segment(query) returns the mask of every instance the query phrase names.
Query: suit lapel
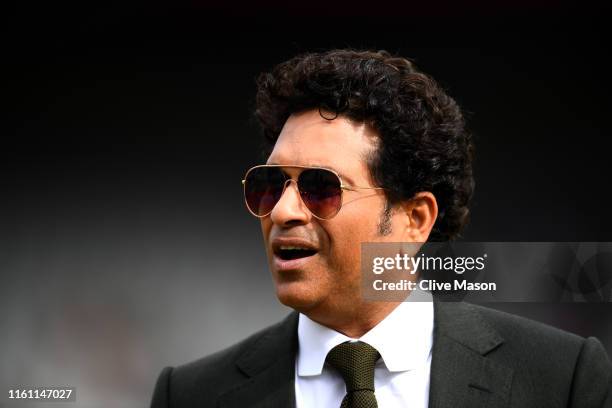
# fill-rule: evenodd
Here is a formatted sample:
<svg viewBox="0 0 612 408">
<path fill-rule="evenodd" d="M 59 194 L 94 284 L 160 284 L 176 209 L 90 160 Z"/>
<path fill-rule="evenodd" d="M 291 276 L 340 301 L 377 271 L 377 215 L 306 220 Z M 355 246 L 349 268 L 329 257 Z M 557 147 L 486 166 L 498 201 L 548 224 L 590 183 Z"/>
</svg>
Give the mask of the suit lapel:
<svg viewBox="0 0 612 408">
<path fill-rule="evenodd" d="M 297 336 L 298 313 L 293 312 L 285 320 L 262 336 L 256 343 L 237 360 L 237 366 L 249 379 L 219 397 L 218 407 L 222 408 L 267 407 L 295 407 L 295 390 L 294 386 L 295 366 L 295 357 L 298 345 Z"/>
<path fill-rule="evenodd" d="M 513 373 L 512 369 L 492 361 L 486 355 L 503 343 L 502 337 L 483 320 L 476 308 L 463 302 L 447 302 L 435 301 L 434 306 L 434 339 L 432 355 L 429 408 L 452 408 L 503 407 L 507 406 Z"/>
</svg>

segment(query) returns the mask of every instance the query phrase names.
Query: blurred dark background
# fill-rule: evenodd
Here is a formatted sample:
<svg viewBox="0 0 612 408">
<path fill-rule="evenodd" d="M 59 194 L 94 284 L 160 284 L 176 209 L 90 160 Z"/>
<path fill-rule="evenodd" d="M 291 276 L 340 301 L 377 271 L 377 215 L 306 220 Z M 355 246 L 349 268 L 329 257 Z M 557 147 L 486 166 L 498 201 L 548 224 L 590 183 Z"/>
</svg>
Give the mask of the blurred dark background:
<svg viewBox="0 0 612 408">
<path fill-rule="evenodd" d="M 605 16 L 600 10 L 549 3 L 484 5 L 397 6 L 338 3 L 334 8 L 321 4 L 248 6 L 187 3 L 43 5 L 18 3 L 5 15 L 2 56 L 5 107 L 0 144 L 0 362 L 0 386 L 77 385 L 77 407 L 147 406 L 155 378 L 164 365 L 177 365 L 216 351 L 281 318 L 289 311 L 276 302 L 263 250 L 258 222 L 243 207 L 240 180 L 247 168 L 261 162 L 259 132 L 251 118 L 256 74 L 298 53 L 340 47 L 385 49 L 414 59 L 419 67 L 439 80 L 465 109 L 477 142 L 476 187 L 472 221 L 463 238 L 470 241 L 612 241 L 610 206 L 610 54 Z M 584 336 L 597 335 L 612 354 L 612 303 L 548 304 L 500 303 L 488 305 L 551 324 Z"/>
</svg>

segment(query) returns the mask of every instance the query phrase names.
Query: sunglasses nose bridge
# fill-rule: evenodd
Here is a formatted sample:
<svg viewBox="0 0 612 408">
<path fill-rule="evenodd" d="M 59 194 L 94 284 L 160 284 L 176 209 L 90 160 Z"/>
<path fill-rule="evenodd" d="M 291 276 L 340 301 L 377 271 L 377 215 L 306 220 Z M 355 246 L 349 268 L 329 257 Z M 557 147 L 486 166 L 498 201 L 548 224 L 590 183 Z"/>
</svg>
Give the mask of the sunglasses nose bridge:
<svg viewBox="0 0 612 408">
<path fill-rule="evenodd" d="M 290 184 L 291 184 L 292 181 L 295 181 L 296 183 L 296 188 L 297 186 L 297 181 L 294 180 L 290 178 L 288 178 L 284 181 L 283 186 L 282 192 L 281 195 L 281 199 L 282 197 Z M 298 191 L 299 193 L 299 189 L 298 187 Z"/>
<path fill-rule="evenodd" d="M 292 182 L 296 183 L 295 184 L 296 192 L 297 192 L 300 199 L 303 202 L 301 195 L 302 194 L 300 190 L 298 181 L 291 178 L 287 178 L 284 182 L 283 185 L 283 189 L 280 197 L 279 200 L 280 201 L 285 193 L 285 192 L 291 183 Z"/>
<path fill-rule="evenodd" d="M 288 211 L 295 217 L 296 205 L 300 208 L 299 212 L 302 213 L 310 212 L 308 208 L 305 204 L 300 192 L 299 188 L 298 181 L 291 178 L 287 178 L 283 183 L 283 188 L 281 193 L 271 212 L 272 213 L 284 213 Z M 292 181 L 295 182 L 295 191 L 297 194 L 297 202 L 293 202 L 290 204 L 283 201 L 288 199 L 285 194 Z M 289 198 L 290 202 L 296 198 Z M 289 208 L 294 208 L 290 210 Z"/>
</svg>

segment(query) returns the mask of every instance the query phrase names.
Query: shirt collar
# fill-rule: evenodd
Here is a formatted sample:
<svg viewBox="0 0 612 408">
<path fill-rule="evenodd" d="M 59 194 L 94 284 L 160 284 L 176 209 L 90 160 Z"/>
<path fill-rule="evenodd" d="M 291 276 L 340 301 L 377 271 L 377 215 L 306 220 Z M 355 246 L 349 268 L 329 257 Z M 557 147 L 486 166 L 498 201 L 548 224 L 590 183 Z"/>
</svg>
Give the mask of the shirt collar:
<svg viewBox="0 0 612 408">
<path fill-rule="evenodd" d="M 429 292 L 413 291 L 406 301 L 401 303 L 377 325 L 358 339 L 353 339 L 314 321 L 303 314 L 299 314 L 298 331 L 299 351 L 297 361 L 298 375 L 305 376 L 320 375 L 328 352 L 337 345 L 346 341 L 359 340 L 369 344 L 378 350 L 388 370 L 392 372 L 405 371 L 417 368 L 425 364 L 429 357 L 433 341 L 433 320 L 434 316 L 432 296 Z"/>
</svg>

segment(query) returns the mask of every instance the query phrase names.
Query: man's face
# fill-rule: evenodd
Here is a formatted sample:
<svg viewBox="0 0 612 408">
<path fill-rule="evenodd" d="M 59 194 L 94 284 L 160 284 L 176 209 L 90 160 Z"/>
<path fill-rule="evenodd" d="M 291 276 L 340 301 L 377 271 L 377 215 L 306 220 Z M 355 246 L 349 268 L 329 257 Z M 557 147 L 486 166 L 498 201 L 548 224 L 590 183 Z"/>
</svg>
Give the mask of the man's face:
<svg viewBox="0 0 612 408">
<path fill-rule="evenodd" d="M 385 208 L 386 200 L 382 190 L 361 189 L 356 191 L 343 190 L 343 206 L 336 216 L 328 220 L 320 220 L 312 216 L 300 198 L 296 183 L 290 182 L 271 214 L 261 219 L 263 236 L 278 298 L 282 303 L 314 318 L 344 316 L 362 302 L 360 296 L 360 250 L 362 242 L 402 241 L 401 215 L 395 210 L 391 216 L 391 233 L 381 236 L 379 232 L 379 223 Z M 269 164 L 317 166 L 335 170 L 346 184 L 357 186 L 374 186 L 365 159 L 375 148 L 377 136 L 374 130 L 364 124 L 355 124 L 342 116 L 330 121 L 322 118 L 316 109 L 291 116 L 286 122 L 267 162 Z M 317 249 L 314 255 L 289 261 L 284 260 L 278 249 L 279 244 L 290 246 L 306 246 Z M 287 168 L 286 173 L 296 181 L 300 169 Z"/>
</svg>

